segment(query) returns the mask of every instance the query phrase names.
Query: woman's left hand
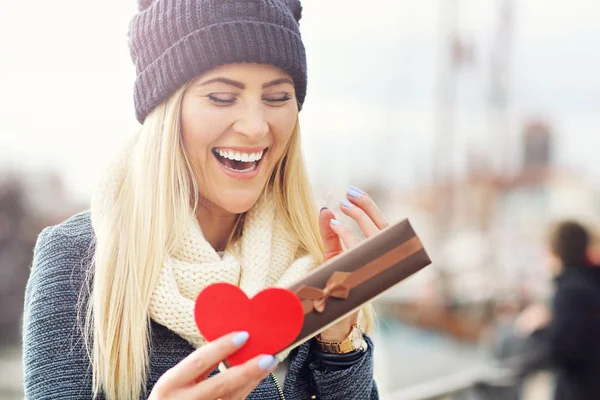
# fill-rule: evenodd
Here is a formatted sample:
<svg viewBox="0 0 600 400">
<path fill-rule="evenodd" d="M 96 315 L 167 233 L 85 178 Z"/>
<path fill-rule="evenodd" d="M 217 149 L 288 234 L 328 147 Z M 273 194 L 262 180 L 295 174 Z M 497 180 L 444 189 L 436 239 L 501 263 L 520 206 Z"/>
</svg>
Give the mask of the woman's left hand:
<svg viewBox="0 0 600 400">
<path fill-rule="evenodd" d="M 355 220 L 366 238 L 372 236 L 389 225 L 387 221 L 375 203 L 368 195 L 357 188 L 351 187 L 346 194 L 346 199 L 341 202 L 340 208 L 342 212 Z M 357 245 L 361 240 L 356 238 L 348 226 L 336 220 L 332 210 L 325 208 L 320 211 L 320 229 L 324 244 L 324 260 L 327 260 L 343 252 L 342 242 L 348 250 Z M 346 338 L 350 332 L 351 328 L 359 320 L 357 311 L 319 334 L 322 340 L 330 342 L 340 342 Z"/>
</svg>

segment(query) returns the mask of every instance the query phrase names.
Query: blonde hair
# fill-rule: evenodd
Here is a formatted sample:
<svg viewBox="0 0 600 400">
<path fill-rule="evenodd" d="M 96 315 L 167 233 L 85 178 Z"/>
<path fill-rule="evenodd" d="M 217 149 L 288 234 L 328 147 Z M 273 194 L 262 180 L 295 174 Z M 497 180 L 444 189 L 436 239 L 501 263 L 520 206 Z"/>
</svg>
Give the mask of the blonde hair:
<svg viewBox="0 0 600 400">
<path fill-rule="evenodd" d="M 158 281 L 163 261 L 173 247 L 183 229 L 191 207 L 194 212 L 199 199 L 198 188 L 182 142 L 180 114 L 187 84 L 151 112 L 145 120 L 126 169 L 125 177 L 118 184 L 118 195 L 110 211 L 95 222 L 96 245 L 89 273 L 93 280 L 86 310 L 84 335 L 92 366 L 94 398 L 102 392 L 107 399 L 138 399 L 145 389 L 149 362 L 150 328 L 148 310 L 152 293 Z M 319 230 L 318 213 L 301 153 L 299 125 L 297 122 L 283 157 L 278 162 L 265 190 L 273 190 L 276 214 L 282 217 L 289 231 L 295 233 L 303 249 L 319 263 L 323 261 L 323 245 Z M 362 309 L 361 320 L 366 331 L 370 331 L 373 321 L 372 307 Z M 229 243 L 238 239 L 245 215 L 240 214 Z"/>
</svg>

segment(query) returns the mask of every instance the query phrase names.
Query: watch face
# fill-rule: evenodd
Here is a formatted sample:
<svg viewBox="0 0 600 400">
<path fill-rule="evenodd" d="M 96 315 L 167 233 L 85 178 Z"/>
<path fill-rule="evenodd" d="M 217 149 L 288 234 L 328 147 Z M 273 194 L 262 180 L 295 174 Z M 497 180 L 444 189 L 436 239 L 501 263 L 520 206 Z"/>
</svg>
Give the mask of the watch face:
<svg viewBox="0 0 600 400">
<path fill-rule="evenodd" d="M 356 328 L 353 329 L 351 337 L 352 345 L 355 349 L 359 349 L 362 344 L 363 336 L 362 338 L 362 333 L 360 329 L 356 327 Z"/>
</svg>

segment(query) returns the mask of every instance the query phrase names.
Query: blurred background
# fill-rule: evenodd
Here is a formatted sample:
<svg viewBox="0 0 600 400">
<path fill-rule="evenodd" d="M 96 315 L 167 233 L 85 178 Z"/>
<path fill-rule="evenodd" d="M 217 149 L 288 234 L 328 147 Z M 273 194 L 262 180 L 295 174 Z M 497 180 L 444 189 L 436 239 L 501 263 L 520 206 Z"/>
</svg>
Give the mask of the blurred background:
<svg viewBox="0 0 600 400">
<path fill-rule="evenodd" d="M 528 305 L 547 301 L 552 294 L 552 281 L 546 267 L 546 240 L 550 223 L 572 217 L 594 230 L 600 226 L 600 40 L 600 3 L 594 0 L 369 0 L 305 0 L 301 27 L 307 51 L 309 76 L 308 97 L 300 116 L 306 160 L 321 203 L 336 209 L 349 184 L 369 192 L 392 223 L 409 217 L 434 263 L 377 300 L 376 376 L 383 399 L 483 398 L 482 380 L 493 390 L 502 391 L 503 370 L 497 368 L 499 338 Z M 91 189 L 110 159 L 138 126 L 134 116 L 132 88 L 135 75 L 126 44 L 128 21 L 136 10 L 135 0 L 105 0 L 93 3 L 71 0 L 57 2 L 0 0 L 0 287 L 0 399 L 23 398 L 20 339 L 24 288 L 29 274 L 33 246 L 40 231 L 88 208 Z M 544 370 L 527 380 L 524 392 L 527 399 L 550 399 L 553 375 Z"/>
</svg>

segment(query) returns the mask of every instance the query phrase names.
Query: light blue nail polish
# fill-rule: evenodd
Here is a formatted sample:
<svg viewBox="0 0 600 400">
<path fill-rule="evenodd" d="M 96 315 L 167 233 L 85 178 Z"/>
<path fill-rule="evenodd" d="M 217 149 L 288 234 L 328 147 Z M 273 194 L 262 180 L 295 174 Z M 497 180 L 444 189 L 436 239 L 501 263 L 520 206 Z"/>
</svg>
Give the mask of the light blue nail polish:
<svg viewBox="0 0 600 400">
<path fill-rule="evenodd" d="M 348 189 L 347 192 L 350 197 L 356 198 L 360 196 L 361 196 L 362 193 L 357 191 L 353 189 Z"/>
<path fill-rule="evenodd" d="M 359 193 L 361 194 L 365 193 L 362 190 L 354 186 L 350 186 L 349 189 Z"/>
<path fill-rule="evenodd" d="M 243 345 L 248 339 L 249 337 L 249 333 L 245 331 L 243 331 L 235 334 L 232 339 L 234 345 L 239 346 Z"/>
<path fill-rule="evenodd" d="M 271 370 L 278 364 L 278 360 L 274 357 L 270 355 L 265 355 L 260 358 L 259 363 L 259 368 L 263 370 Z"/>
<path fill-rule="evenodd" d="M 331 219 L 330 222 L 332 224 L 336 226 L 342 225 L 341 224 L 341 222 L 335 219 Z"/>
<path fill-rule="evenodd" d="M 346 207 L 348 208 L 352 208 L 353 206 L 353 204 L 348 201 L 344 199 L 344 200 L 341 201 L 341 204 Z"/>
</svg>

